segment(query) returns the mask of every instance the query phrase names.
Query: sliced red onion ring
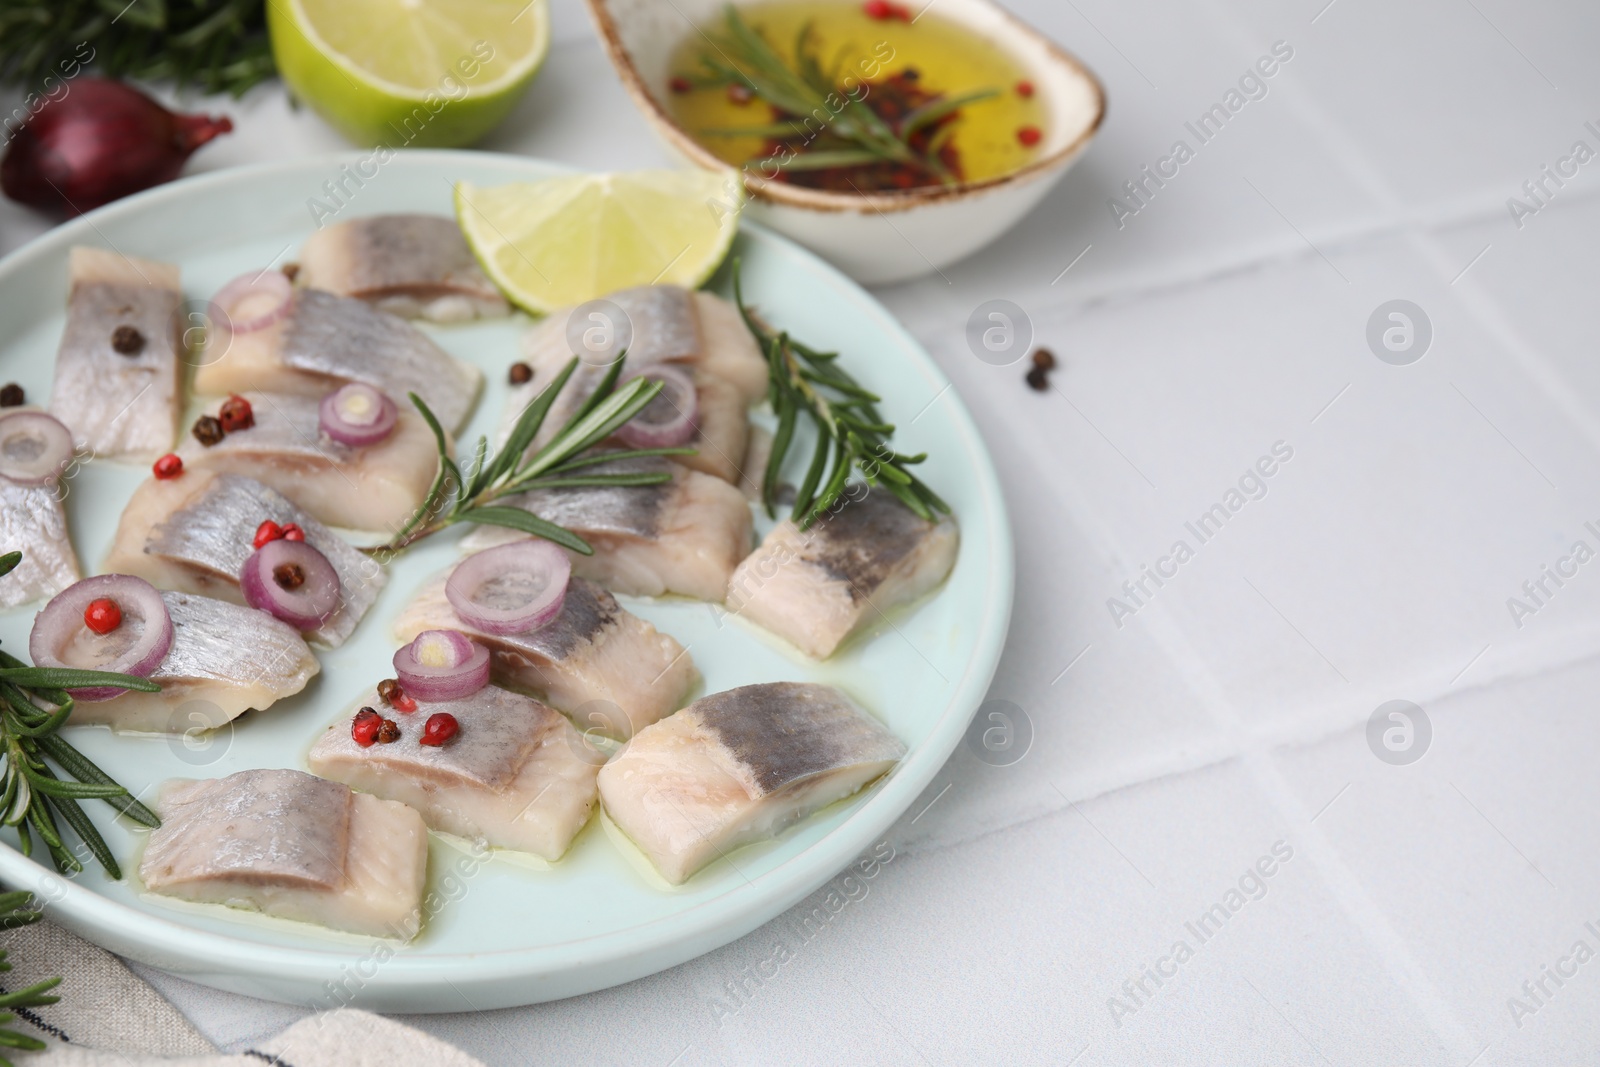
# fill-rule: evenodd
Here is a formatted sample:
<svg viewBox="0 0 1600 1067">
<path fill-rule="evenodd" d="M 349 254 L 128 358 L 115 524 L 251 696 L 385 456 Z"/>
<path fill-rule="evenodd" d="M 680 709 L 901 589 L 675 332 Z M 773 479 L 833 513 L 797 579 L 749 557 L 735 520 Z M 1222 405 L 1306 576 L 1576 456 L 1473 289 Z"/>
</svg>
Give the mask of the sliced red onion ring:
<svg viewBox="0 0 1600 1067">
<path fill-rule="evenodd" d="M 332 439 L 344 445 L 359 447 L 373 444 L 385 439 L 393 430 L 398 420 L 398 407 L 387 395 L 364 383 L 350 383 L 325 396 L 319 408 L 319 419 L 322 430 Z"/>
<path fill-rule="evenodd" d="M 685 444 L 695 437 L 698 425 L 698 400 L 692 377 L 681 368 L 668 364 L 656 364 L 632 377 L 662 381 L 665 386 L 650 402 L 618 430 L 616 436 L 634 448 L 674 447 Z"/>
<path fill-rule="evenodd" d="M 214 319 L 232 333 L 250 333 L 266 328 L 279 320 L 287 313 L 293 293 L 291 283 L 280 271 L 269 269 L 239 276 L 225 285 L 212 299 Z"/>
<path fill-rule="evenodd" d="M 571 572 L 570 559 L 562 549 L 547 540 L 531 539 L 513 542 L 472 555 L 457 566 L 447 581 L 445 594 L 461 620 L 486 633 L 500 635 L 531 632 L 545 626 L 560 613 Z"/>
<path fill-rule="evenodd" d="M 474 642 L 465 634 L 452 630 L 429 630 L 421 633 L 409 644 L 397 651 L 393 658 L 393 665 L 405 693 L 418 700 L 431 702 L 455 700 L 469 696 L 483 688 L 488 682 L 490 674 L 490 655 L 488 649 Z"/>
<path fill-rule="evenodd" d="M 340 580 L 333 567 L 321 552 L 306 542 L 280 539 L 266 542 L 249 557 L 240 572 L 241 588 L 248 606 L 265 611 L 302 631 L 314 630 L 326 622 L 339 607 L 341 596 Z"/>
<path fill-rule="evenodd" d="M 170 650 L 174 635 L 173 623 L 159 592 L 147 580 L 127 575 L 104 575 L 81 580 L 51 599 L 36 616 L 29 640 L 29 651 L 35 666 L 109 671 L 143 677 L 153 675 Z M 84 615 L 89 602 L 106 597 L 116 602 L 122 613 L 121 625 L 104 635 L 97 634 L 86 625 Z M 68 690 L 75 699 L 87 702 L 110 700 L 128 691 L 118 687 L 90 687 Z"/>
<path fill-rule="evenodd" d="M 47 484 L 58 479 L 71 461 L 75 449 L 71 432 L 63 423 L 43 411 L 22 410 L 0 417 L 0 475 L 19 485 L 32 486 Z"/>
</svg>

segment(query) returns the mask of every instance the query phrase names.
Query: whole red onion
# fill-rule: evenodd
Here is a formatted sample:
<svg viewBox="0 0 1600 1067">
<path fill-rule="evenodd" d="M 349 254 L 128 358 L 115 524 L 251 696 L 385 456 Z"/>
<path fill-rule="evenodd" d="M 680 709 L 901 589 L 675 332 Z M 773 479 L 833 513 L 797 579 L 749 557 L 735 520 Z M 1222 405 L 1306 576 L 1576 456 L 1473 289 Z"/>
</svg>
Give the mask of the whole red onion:
<svg viewBox="0 0 1600 1067">
<path fill-rule="evenodd" d="M 0 165 L 0 189 L 9 199 L 40 208 L 77 214 L 176 177 L 187 158 L 200 146 L 233 128 L 229 118 L 174 114 L 146 95 L 122 83 L 105 79 L 82 77 L 70 82 L 66 95 L 47 102 L 17 130 Z"/>
</svg>

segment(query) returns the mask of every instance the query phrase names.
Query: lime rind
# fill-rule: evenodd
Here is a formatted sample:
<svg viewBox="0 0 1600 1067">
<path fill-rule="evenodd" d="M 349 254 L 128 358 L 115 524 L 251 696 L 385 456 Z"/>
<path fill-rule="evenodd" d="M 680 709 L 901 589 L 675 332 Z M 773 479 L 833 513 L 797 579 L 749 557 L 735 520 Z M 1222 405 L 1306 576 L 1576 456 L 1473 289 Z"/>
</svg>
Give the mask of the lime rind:
<svg viewBox="0 0 1600 1067">
<path fill-rule="evenodd" d="M 266 8 L 274 60 L 292 94 L 312 107 L 352 142 L 367 146 L 453 147 L 473 143 L 504 119 L 540 70 L 551 46 L 548 0 L 506 1 L 506 9 L 519 11 L 514 33 L 474 38 L 477 55 L 462 54 L 453 64 L 443 64 L 438 57 L 457 51 L 462 32 L 438 29 L 443 16 L 434 8 L 446 0 L 424 0 L 416 7 L 408 0 L 355 0 L 351 7 L 387 11 L 386 18 L 371 21 L 389 28 L 373 40 L 348 46 L 350 55 L 320 32 L 306 12 L 307 5 L 345 4 L 348 0 L 273 0 Z M 362 64 L 365 59 L 396 73 L 396 65 L 428 88 L 403 84 Z M 332 18 L 353 18 L 341 5 Z M 380 44 L 403 38 L 403 48 Z M 444 44 L 430 37 L 443 34 Z"/>
</svg>

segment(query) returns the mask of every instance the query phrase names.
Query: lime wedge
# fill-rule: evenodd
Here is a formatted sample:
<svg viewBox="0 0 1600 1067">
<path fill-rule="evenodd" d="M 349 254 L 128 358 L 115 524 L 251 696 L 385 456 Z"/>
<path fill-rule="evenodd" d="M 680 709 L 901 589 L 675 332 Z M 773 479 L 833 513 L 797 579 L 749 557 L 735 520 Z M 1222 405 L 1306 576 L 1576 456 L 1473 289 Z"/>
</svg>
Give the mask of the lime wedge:
<svg viewBox="0 0 1600 1067">
<path fill-rule="evenodd" d="M 506 116 L 541 65 L 549 49 L 548 0 L 268 0 L 267 18 L 275 62 L 289 89 L 355 143 L 370 146 L 455 146 L 475 142 Z"/>
<path fill-rule="evenodd" d="M 455 202 L 458 222 L 479 263 L 512 302 L 530 312 L 542 314 L 636 285 L 673 284 L 694 288 L 706 281 L 725 257 L 734 238 L 744 197 L 737 171 L 667 170 L 585 175 L 481 188 L 464 181 L 456 185 Z"/>
</svg>

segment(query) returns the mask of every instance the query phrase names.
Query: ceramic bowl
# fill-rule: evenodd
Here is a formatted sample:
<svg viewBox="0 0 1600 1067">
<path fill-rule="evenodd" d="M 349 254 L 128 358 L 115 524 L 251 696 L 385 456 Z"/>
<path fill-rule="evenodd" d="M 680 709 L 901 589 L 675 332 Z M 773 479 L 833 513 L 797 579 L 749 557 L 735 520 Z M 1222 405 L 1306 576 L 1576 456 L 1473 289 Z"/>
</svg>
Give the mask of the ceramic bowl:
<svg viewBox="0 0 1600 1067">
<path fill-rule="evenodd" d="M 997 43 L 1019 62 L 1048 106 L 1048 124 L 1038 157 L 1024 168 L 994 179 L 945 187 L 866 194 L 828 192 L 747 177 L 752 217 L 814 249 L 861 283 L 884 284 L 928 274 L 968 255 L 997 238 L 1037 204 L 1080 157 L 1100 125 L 1105 109 L 1105 95 L 1097 78 L 1073 56 L 989 0 L 939 0 L 937 14 Z M 717 18 L 728 0 L 586 0 L 611 60 L 630 95 L 668 148 L 688 163 L 716 171 L 729 168 L 676 123 L 665 104 L 673 52 L 687 34 Z M 762 0 L 732 0 L 739 7 L 757 6 Z"/>
</svg>

